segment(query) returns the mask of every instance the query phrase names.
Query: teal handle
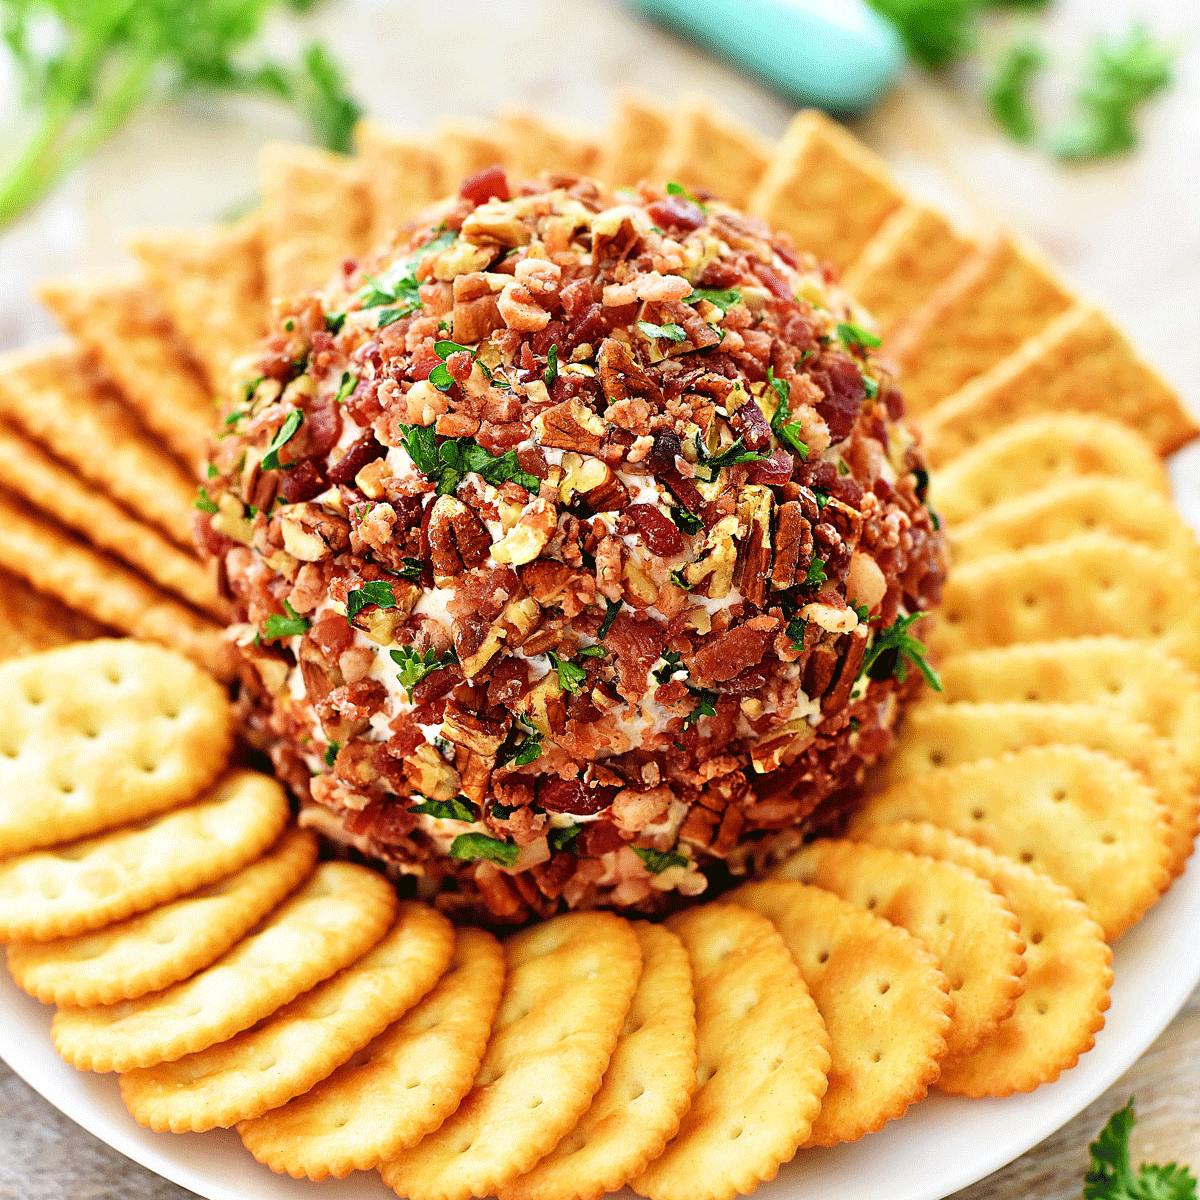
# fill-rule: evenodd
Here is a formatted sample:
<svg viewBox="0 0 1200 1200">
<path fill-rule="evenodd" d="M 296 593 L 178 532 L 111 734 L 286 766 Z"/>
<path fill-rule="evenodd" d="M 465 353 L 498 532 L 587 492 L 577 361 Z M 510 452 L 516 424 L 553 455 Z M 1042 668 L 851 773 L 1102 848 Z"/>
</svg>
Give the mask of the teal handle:
<svg viewBox="0 0 1200 1200">
<path fill-rule="evenodd" d="M 904 49 L 895 28 L 862 0 L 630 0 L 634 7 L 655 20 L 684 32 L 695 40 L 746 67 L 800 105 L 814 106 L 836 113 L 857 113 L 876 103 L 904 68 Z"/>
</svg>

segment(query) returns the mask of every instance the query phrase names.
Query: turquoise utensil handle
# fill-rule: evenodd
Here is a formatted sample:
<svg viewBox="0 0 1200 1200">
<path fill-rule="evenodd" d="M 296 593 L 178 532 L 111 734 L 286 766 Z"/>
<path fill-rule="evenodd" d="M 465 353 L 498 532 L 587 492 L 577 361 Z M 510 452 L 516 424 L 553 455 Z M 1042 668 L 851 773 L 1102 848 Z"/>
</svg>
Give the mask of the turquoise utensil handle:
<svg viewBox="0 0 1200 1200">
<path fill-rule="evenodd" d="M 797 103 L 840 113 L 860 112 L 878 101 L 905 65 L 903 47 L 895 28 L 862 0 L 630 0 L 633 6 L 651 18 L 682 31 L 713 50 L 745 66 Z"/>
</svg>

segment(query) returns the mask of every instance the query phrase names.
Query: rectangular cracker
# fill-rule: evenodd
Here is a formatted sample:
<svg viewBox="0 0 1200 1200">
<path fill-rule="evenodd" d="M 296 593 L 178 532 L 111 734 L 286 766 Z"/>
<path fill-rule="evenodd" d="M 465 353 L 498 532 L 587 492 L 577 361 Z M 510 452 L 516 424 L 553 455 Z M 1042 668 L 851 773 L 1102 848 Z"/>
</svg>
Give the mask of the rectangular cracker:
<svg viewBox="0 0 1200 1200">
<path fill-rule="evenodd" d="M 359 121 L 355 128 L 355 145 L 368 177 L 373 216 L 371 245 L 381 244 L 406 221 L 439 196 L 441 166 L 436 152 L 428 140 L 395 131 L 377 121 L 367 118 Z"/>
<path fill-rule="evenodd" d="M 901 207 L 907 198 L 882 161 L 846 129 L 814 109 L 797 113 L 771 156 L 769 165 L 751 201 L 751 211 L 790 236 L 798 249 L 844 269 L 857 259 L 888 217 Z"/>
<path fill-rule="evenodd" d="M 671 120 L 669 109 L 653 98 L 636 91 L 626 90 L 617 94 L 614 112 L 598 168 L 600 177 L 612 186 L 630 186 L 647 179 L 660 185 L 666 180 L 661 169 L 662 158 L 670 136 Z"/>
<path fill-rule="evenodd" d="M 659 169 L 665 180 L 677 182 L 690 190 L 709 193 L 734 206 L 743 207 L 755 191 L 770 161 L 772 147 L 762 136 L 715 107 L 701 95 L 686 96 L 672 119 L 672 129 Z"/>
<path fill-rule="evenodd" d="M 455 120 L 439 123 L 434 140 L 437 147 L 440 170 L 437 184 L 438 196 L 454 195 L 464 179 L 488 167 L 499 165 L 508 167 L 508 148 L 498 128 L 487 121 Z"/>
<path fill-rule="evenodd" d="M 103 627 L 69 608 L 60 601 L 37 590 L 23 579 L 7 572 L 0 571 L 0 662 L 54 648 L 75 640 L 84 640 L 102 636 Z"/>
<path fill-rule="evenodd" d="M 279 142 L 266 144 L 259 156 L 259 178 L 264 202 L 265 264 L 268 300 L 284 299 L 323 286 L 345 262 L 368 250 L 373 222 L 372 198 L 363 165 L 354 159 L 312 146 Z"/>
<path fill-rule="evenodd" d="M 48 524 L 57 521 L 98 548 L 119 558 L 165 590 L 221 621 L 226 615 L 226 606 L 218 595 L 213 565 L 201 563 L 194 553 L 186 553 L 103 494 L 82 483 L 74 473 L 42 451 L 34 442 L 0 425 L 0 488 L 20 497 L 32 507 L 45 511 Z"/>
<path fill-rule="evenodd" d="M 930 650 L 938 660 L 969 650 L 1056 638 L 1114 634 L 1160 644 L 1194 670 L 1200 670 L 1200 582 L 1189 568 L 1160 551 L 1102 534 L 1089 534 L 982 559 L 950 574 L 937 620 L 927 637 Z"/>
<path fill-rule="evenodd" d="M 37 292 L 66 331 L 92 355 L 148 430 L 152 431 L 180 460 L 193 467 L 202 462 L 217 412 L 202 373 L 186 351 L 161 301 L 159 290 L 144 277 L 131 275 L 108 277 L 79 277 L 41 283 Z"/>
<path fill-rule="evenodd" d="M 24 505 L 0 494 L 0 568 L 21 578 L 45 594 L 59 598 L 64 605 L 109 628 L 133 637 L 149 639 L 173 647 L 224 677 L 229 671 L 228 652 L 222 637 L 222 627 L 156 589 L 120 563 L 77 540 L 58 527 L 31 515 Z"/>
<path fill-rule="evenodd" d="M 552 174 L 594 176 L 601 151 L 598 142 L 590 136 L 546 120 L 536 113 L 523 109 L 507 109 L 498 116 L 500 130 L 507 143 L 509 168 L 517 177 L 535 177 L 546 171 Z"/>
<path fill-rule="evenodd" d="M 1200 427 L 1177 393 L 1140 357 L 1121 332 L 1100 310 L 1078 303 L 1052 320 L 1043 330 L 993 366 L 941 400 L 922 417 L 926 451 L 935 466 L 948 461 L 979 440 L 1025 415 L 1068 410 L 1099 413 L 1129 423 L 1153 444 L 1161 454 L 1167 455 L 1196 437 Z"/>
<path fill-rule="evenodd" d="M 203 366 L 211 394 L 224 395 L 231 363 L 253 349 L 258 339 L 265 333 L 268 315 L 263 264 L 263 221 L 258 211 L 234 223 L 190 229 L 150 230 L 136 235 L 130 246 L 154 284 L 176 328 L 195 360 Z M 216 422 L 211 403 L 207 414 L 210 424 Z"/>
<path fill-rule="evenodd" d="M 887 218 L 844 274 L 845 288 L 873 315 L 879 332 L 887 342 L 915 312 L 923 306 L 939 287 L 968 256 L 974 245 L 972 240 L 955 229 L 948 219 L 935 210 L 917 203 L 907 203 Z"/>
<path fill-rule="evenodd" d="M 180 465 L 167 455 L 130 412 L 82 351 L 68 343 L 55 344 L 0 356 L 0 413 L 93 485 L 108 494 L 180 545 L 191 549 L 196 485 Z"/>
<path fill-rule="evenodd" d="M 900 820 L 925 821 L 947 828 L 993 850 L 1041 870 L 1065 885 L 1088 906 L 1110 942 L 1138 921 L 1168 886 L 1168 832 L 1162 803 L 1154 790 L 1129 766 L 1113 756 L 1078 746 L 1031 747 L 999 757 L 933 770 L 891 786 L 866 798 L 851 820 L 847 836 L 853 837 L 870 828 Z"/>
<path fill-rule="evenodd" d="M 1054 484 L 1084 476 L 1127 479 L 1166 498 L 1171 493 L 1167 474 L 1153 447 L 1131 428 L 1106 418 L 1087 414 L 1065 413 L 1026 418 L 988 437 L 933 475 L 930 493 L 932 506 L 951 527 L 979 516 L 997 504 L 1022 497 Z"/>
<path fill-rule="evenodd" d="M 997 235 L 974 251 L 942 284 L 892 341 L 891 351 L 900 368 L 906 402 L 911 413 L 921 414 L 1016 351 L 1026 339 L 1042 333 L 1050 322 L 1074 304 L 1074 298 L 1037 253 L 1008 235 Z"/>
</svg>

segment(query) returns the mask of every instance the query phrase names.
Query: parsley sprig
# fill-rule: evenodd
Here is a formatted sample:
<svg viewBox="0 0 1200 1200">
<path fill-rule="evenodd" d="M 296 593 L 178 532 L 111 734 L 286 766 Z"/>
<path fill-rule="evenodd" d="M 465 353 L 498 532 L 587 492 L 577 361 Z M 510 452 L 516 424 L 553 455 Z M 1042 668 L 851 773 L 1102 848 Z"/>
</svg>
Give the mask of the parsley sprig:
<svg viewBox="0 0 1200 1200">
<path fill-rule="evenodd" d="M 464 797 L 458 796 L 445 801 L 423 798 L 420 803 L 410 806 L 409 813 L 427 815 L 442 819 L 452 819 L 467 822 L 478 820 L 478 810 L 468 801 Z"/>
<path fill-rule="evenodd" d="M 278 640 L 302 635 L 310 629 L 311 623 L 308 619 L 298 614 L 288 601 L 284 599 L 283 604 L 284 614 L 269 614 L 261 626 L 261 638 L 268 641 Z"/>
<path fill-rule="evenodd" d="M 698 465 L 708 470 L 707 482 L 712 482 L 716 480 L 721 469 L 738 464 L 764 461 L 768 456 L 758 452 L 748 450 L 742 437 L 739 437 L 715 455 L 709 456 L 702 440 L 697 433 L 695 443 L 698 459 Z"/>
<path fill-rule="evenodd" d="M 458 238 L 454 231 L 444 230 L 420 247 L 412 254 L 394 263 L 379 276 L 367 276 L 365 285 L 355 294 L 354 299 L 362 309 L 381 308 L 377 321 L 377 328 L 383 328 L 421 309 L 419 290 L 420 284 L 416 277 L 416 271 L 424 254 L 446 248 Z M 326 316 L 327 328 L 332 322 L 338 329 L 345 318 L 345 313 L 331 313 Z"/>
<path fill-rule="evenodd" d="M 421 653 L 410 646 L 389 650 L 389 655 L 394 663 L 400 668 L 397 677 L 404 688 L 411 703 L 415 687 L 431 674 L 454 664 L 458 660 L 452 649 L 439 656 L 432 648 Z"/>
<path fill-rule="evenodd" d="M 539 490 L 541 480 L 521 468 L 515 450 L 510 450 L 500 456 L 494 455 L 470 438 L 447 438 L 439 441 L 432 426 L 403 426 L 402 443 L 418 470 L 436 483 L 437 495 L 451 494 L 467 474 L 476 473 L 494 486 L 510 480 L 534 494 Z"/>
<path fill-rule="evenodd" d="M 1132 1096 L 1127 1104 L 1113 1115 L 1089 1147 L 1090 1162 L 1083 1189 L 1084 1200 L 1197 1200 L 1197 1179 L 1187 1167 L 1173 1163 L 1161 1164 L 1142 1164 L 1135 1171 L 1130 1160 L 1130 1136 L 1137 1119 Z"/>
<path fill-rule="evenodd" d="M 471 832 L 458 835 L 451 844 L 449 852 L 451 857 L 465 861 L 476 861 L 483 860 L 507 867 L 515 866 L 521 849 L 513 842 L 499 839 L 480 833 Z"/>
<path fill-rule="evenodd" d="M 396 598 L 391 584 L 385 580 L 366 581 L 360 588 L 350 590 L 347 597 L 347 619 L 352 621 L 364 608 L 373 605 L 382 608 L 392 608 L 396 606 Z"/>
<path fill-rule="evenodd" d="M 304 415 L 300 409 L 291 409 L 269 444 L 260 465 L 262 470 L 286 469 L 290 464 L 280 464 L 279 451 L 296 435 L 303 423 Z"/>
<path fill-rule="evenodd" d="M 790 421 L 791 414 L 790 401 L 791 386 L 789 382 L 776 377 L 772 368 L 768 368 L 767 379 L 778 400 L 777 407 L 770 423 L 777 438 L 802 458 L 808 458 L 809 448 L 802 438 L 802 429 L 798 422 Z"/>
<path fill-rule="evenodd" d="M 563 658 L 551 650 L 548 657 L 556 673 L 559 684 L 563 691 L 572 694 L 577 694 L 586 680 L 586 670 L 577 662 Z M 578 654 L 578 658 L 603 657 L 606 653 L 604 647 L 597 645 L 582 647 Z"/>
<path fill-rule="evenodd" d="M 658 874 L 671 867 L 687 867 L 690 861 L 683 855 L 675 851 L 659 851 L 648 847 L 632 846 L 633 851 L 642 861 L 651 873 Z"/>
<path fill-rule="evenodd" d="M 943 690 L 940 678 L 928 660 L 926 646 L 908 631 L 913 625 L 928 614 L 919 611 L 905 616 L 898 616 L 892 625 L 876 633 L 863 661 L 861 672 L 874 680 L 894 678 L 902 682 L 906 679 L 909 666 L 916 666 L 930 687 L 939 692 Z"/>
<path fill-rule="evenodd" d="M 685 304 L 693 305 L 705 299 L 725 313 L 730 308 L 742 301 L 741 293 L 735 289 L 722 289 L 696 288 L 684 300 Z"/>
</svg>

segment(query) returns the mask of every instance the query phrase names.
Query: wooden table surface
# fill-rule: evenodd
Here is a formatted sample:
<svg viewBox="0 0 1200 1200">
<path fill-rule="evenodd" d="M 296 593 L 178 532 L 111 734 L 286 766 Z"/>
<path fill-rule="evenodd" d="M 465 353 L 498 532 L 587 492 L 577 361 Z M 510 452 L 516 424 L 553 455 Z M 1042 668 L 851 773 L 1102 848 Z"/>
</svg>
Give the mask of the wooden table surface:
<svg viewBox="0 0 1200 1200">
<path fill-rule="evenodd" d="M 1009 223 L 1039 241 L 1071 281 L 1114 311 L 1150 358 L 1195 402 L 1200 369 L 1200 225 L 1196 204 L 1200 173 L 1200 24 L 1195 5 L 1168 0 L 1058 0 L 1049 16 L 1037 18 L 1070 70 L 1090 32 L 1140 19 L 1189 48 L 1173 90 L 1146 116 L 1142 149 L 1120 162 L 1067 171 L 1005 143 L 982 115 L 977 99 L 978 65 L 936 81 L 913 74 L 881 109 L 857 128 L 915 188 L 976 223 Z M 669 98 L 696 89 L 772 136 L 781 131 L 793 109 L 740 72 L 635 19 L 615 0 L 408 0 L 345 0 L 319 11 L 309 23 L 350 67 L 359 93 L 373 113 L 425 130 L 445 115 L 487 116 L 503 103 L 518 103 L 595 127 L 605 119 L 613 87 L 630 83 Z M 254 193 L 254 150 L 266 137 L 299 135 L 290 118 L 261 105 L 233 104 L 217 107 L 165 106 L 141 117 L 35 215 L 0 238 L 0 348 L 21 344 L 53 328 L 28 300 L 39 276 L 117 262 L 123 233 L 143 225 L 207 220 Z M 956 1200 L 1058 1200 L 1079 1196 L 1087 1142 L 1131 1092 L 1138 1096 L 1137 1155 L 1200 1162 L 1200 1005 L 1199 992 L 1152 1049 L 1112 1090 L 1044 1144 Z M 136 1167 L 71 1124 L 0 1065 L 0 1200 L 178 1200 L 188 1194 Z M 444 63 L 444 83 L 435 88 L 404 66 L 430 59 Z M 1200 512 L 1200 471 L 1188 470 L 1180 499 Z M 1004 39 L 1003 27 L 988 29 L 985 51 Z M 1060 103 L 1068 88 L 1050 84 L 1047 101 Z"/>
</svg>

